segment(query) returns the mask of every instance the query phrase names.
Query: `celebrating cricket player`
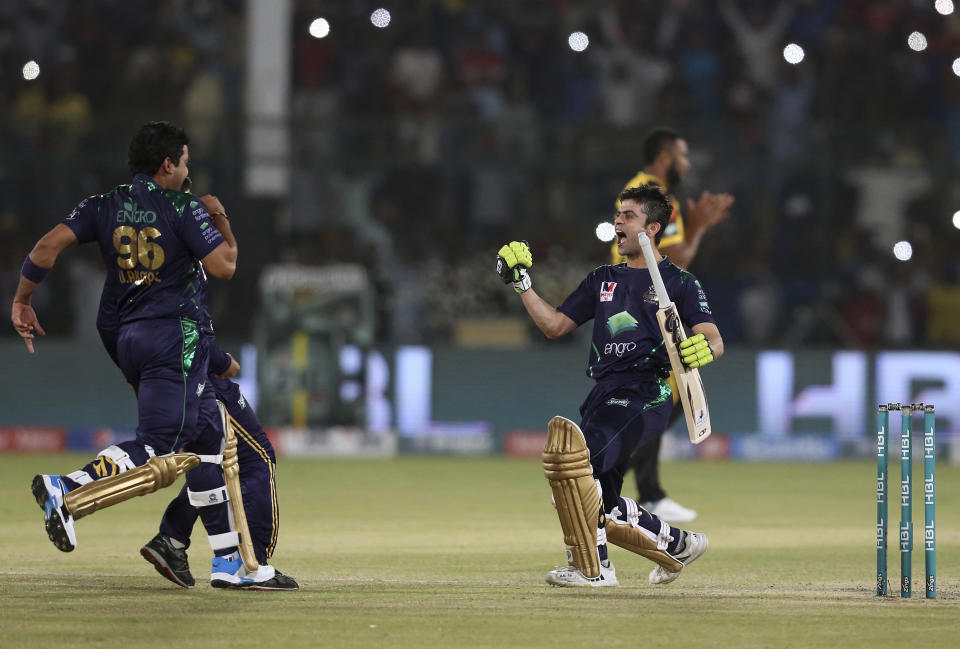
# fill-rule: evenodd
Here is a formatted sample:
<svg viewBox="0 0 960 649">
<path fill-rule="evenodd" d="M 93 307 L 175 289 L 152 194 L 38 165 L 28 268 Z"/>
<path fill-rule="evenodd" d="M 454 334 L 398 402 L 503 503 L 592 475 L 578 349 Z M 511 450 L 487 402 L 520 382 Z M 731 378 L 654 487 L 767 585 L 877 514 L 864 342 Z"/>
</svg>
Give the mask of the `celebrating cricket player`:
<svg viewBox="0 0 960 649">
<path fill-rule="evenodd" d="M 641 232 L 656 244 L 670 218 L 672 207 L 663 192 L 652 184 L 623 190 L 614 223 L 624 264 L 601 266 L 589 274 L 558 308 L 549 304 L 532 289 L 532 256 L 526 243 L 515 241 L 500 248 L 496 268 L 505 282 L 513 284 L 531 318 L 548 338 L 559 338 L 591 319 L 595 320 L 586 373 L 597 382 L 580 408 L 581 425 L 557 416 L 548 423 L 548 439 L 543 455 L 545 473 L 551 485 L 568 552 L 568 565 L 548 572 L 547 583 L 559 586 L 609 586 L 618 584 L 613 564 L 608 558 L 607 541 L 645 556 L 657 564 L 648 577 L 652 584 L 666 584 L 677 578 L 683 568 L 703 554 L 708 544 L 706 535 L 673 527 L 620 494 L 625 473 L 635 449 L 664 433 L 673 407 L 671 390 L 665 379 L 669 370 L 667 346 L 657 318 L 659 305 L 639 240 Z M 693 335 L 677 345 L 683 365 L 699 368 L 722 356 L 724 345 L 699 281 L 660 255 L 654 244 L 653 255 L 667 291 L 683 323 L 691 328 Z"/>
</svg>

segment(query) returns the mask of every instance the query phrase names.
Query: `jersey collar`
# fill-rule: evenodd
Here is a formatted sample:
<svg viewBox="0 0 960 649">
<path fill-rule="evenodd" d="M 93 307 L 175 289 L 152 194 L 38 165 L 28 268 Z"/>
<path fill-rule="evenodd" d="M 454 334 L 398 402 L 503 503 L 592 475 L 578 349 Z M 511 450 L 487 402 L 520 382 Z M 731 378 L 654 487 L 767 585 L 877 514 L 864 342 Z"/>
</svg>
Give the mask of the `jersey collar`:
<svg viewBox="0 0 960 649">
<path fill-rule="evenodd" d="M 160 187 L 152 177 L 144 173 L 137 173 L 134 177 L 133 181 L 143 184 L 148 190 L 153 191 L 160 189 Z"/>
</svg>

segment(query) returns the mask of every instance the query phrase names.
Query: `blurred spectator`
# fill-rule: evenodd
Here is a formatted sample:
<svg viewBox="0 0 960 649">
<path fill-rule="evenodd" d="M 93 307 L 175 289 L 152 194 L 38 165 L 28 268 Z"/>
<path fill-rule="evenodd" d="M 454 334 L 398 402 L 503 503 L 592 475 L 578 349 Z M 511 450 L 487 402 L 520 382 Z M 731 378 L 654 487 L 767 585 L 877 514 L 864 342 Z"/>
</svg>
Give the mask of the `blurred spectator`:
<svg viewBox="0 0 960 649">
<path fill-rule="evenodd" d="M 477 114 L 486 119 L 497 118 L 505 109 L 504 85 L 505 75 L 504 61 L 488 44 L 482 34 L 466 30 L 462 37 L 466 45 L 458 56 L 457 69 L 459 79 L 470 102 Z"/>
<path fill-rule="evenodd" d="M 580 277 L 606 250 L 589 224 L 609 219 L 609 199 L 619 188 L 621 169 L 635 165 L 637 140 L 653 126 L 668 122 L 695 139 L 704 155 L 679 197 L 683 200 L 705 186 L 727 186 L 738 196 L 736 212 L 698 254 L 711 271 L 710 294 L 728 296 L 729 343 L 893 345 L 945 344 L 942 313 L 952 313 L 950 286 L 960 280 L 960 231 L 949 223 L 960 202 L 951 186 L 960 166 L 960 83 L 950 67 L 960 44 L 960 21 L 931 12 L 929 3 L 894 0 L 719 0 L 594 0 L 590 3 L 411 0 L 392 9 L 390 26 L 375 28 L 365 2 L 293 0 L 291 69 L 290 124 L 293 177 L 289 197 L 256 200 L 244 193 L 244 94 L 245 24 L 246 3 L 239 0 L 177 2 L 26 0 L 0 3 L 0 59 L 8 72 L 0 80 L 0 278 L 7 292 L 23 258 L 20 243 L 36 239 L 82 195 L 126 178 L 123 166 L 101 152 L 125 146 L 124 134 L 150 118 L 183 122 L 205 156 L 192 161 L 198 186 L 229 198 L 237 223 L 265 242 L 290 242 L 249 251 L 258 263 L 243 267 L 251 284 L 263 263 L 293 255 L 316 263 L 335 258 L 369 264 L 379 279 L 388 341 L 444 340 L 458 317 L 509 311 L 501 291 L 476 280 L 487 272 L 481 262 L 502 237 L 530 237 L 538 264 L 572 267 Z M 45 297 L 54 331 L 69 332 L 80 318 L 52 284 Z M 230 310 L 248 306 L 223 298 L 218 319 L 229 336 L 248 337 L 250 323 Z M 915 259 L 895 263 L 889 250 L 900 237 L 915 243 Z M 802 45 L 807 56 L 795 66 L 784 63 L 782 49 L 789 41 Z M 332 25 L 327 38 L 312 38 L 306 26 L 321 13 Z M 584 52 L 571 52 L 566 38 L 574 30 L 587 32 L 591 43 Z M 917 53 L 905 45 L 913 29 L 925 32 L 930 46 Z M 478 266 L 443 274 L 437 268 L 476 257 Z M 28 82 L 19 72 L 31 58 L 40 64 L 40 76 Z M 443 275 L 444 291 L 422 290 Z"/>
<path fill-rule="evenodd" d="M 656 28 L 644 28 L 646 23 L 629 23 L 621 26 L 619 14 L 609 9 L 600 14 L 605 44 L 597 47 L 591 59 L 596 63 L 599 78 L 599 93 L 603 106 L 603 115 L 606 122 L 615 127 L 647 127 L 654 119 L 659 97 L 671 76 L 671 68 L 665 58 L 654 53 L 654 39 L 651 34 Z"/>
<path fill-rule="evenodd" d="M 398 114 L 397 119 L 398 136 L 402 146 L 412 148 L 421 162 L 434 163 L 438 161 L 440 141 L 439 125 L 436 114 L 440 108 L 439 93 L 443 83 L 445 70 L 441 54 L 430 42 L 423 28 L 418 26 L 397 52 L 392 64 L 389 77 Z"/>
<path fill-rule="evenodd" d="M 734 35 L 742 55 L 742 61 L 751 82 L 764 91 L 772 90 L 777 81 L 778 63 L 781 59 L 778 52 L 783 46 L 783 34 L 794 11 L 793 3 L 781 0 L 771 9 L 767 2 L 750 2 L 746 11 L 741 10 L 740 5 L 736 0 L 720 0 L 718 10 Z"/>
</svg>

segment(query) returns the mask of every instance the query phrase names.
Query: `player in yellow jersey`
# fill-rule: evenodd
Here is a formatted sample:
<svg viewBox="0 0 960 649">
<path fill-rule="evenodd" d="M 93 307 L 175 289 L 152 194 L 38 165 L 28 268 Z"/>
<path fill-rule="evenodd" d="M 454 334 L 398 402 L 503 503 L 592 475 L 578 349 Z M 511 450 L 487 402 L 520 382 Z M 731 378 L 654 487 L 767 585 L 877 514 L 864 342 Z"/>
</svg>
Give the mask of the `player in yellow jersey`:
<svg viewBox="0 0 960 649">
<path fill-rule="evenodd" d="M 646 137 L 643 145 L 644 167 L 624 186 L 626 188 L 649 184 L 657 185 L 670 196 L 673 210 L 659 245 L 659 250 L 681 268 L 688 269 L 695 256 L 704 233 L 714 225 L 726 218 L 735 198 L 727 193 L 715 194 L 704 190 L 697 200 L 687 199 L 686 216 L 682 213 L 677 199 L 672 195 L 691 166 L 687 141 L 676 130 L 666 127 L 656 127 Z M 636 451 L 632 461 L 638 493 L 637 501 L 647 510 L 665 520 L 678 523 L 690 522 L 696 518 L 696 511 L 683 506 L 667 496 L 660 482 L 659 469 L 660 436 Z M 681 413 L 672 373 L 669 380 L 674 393 L 674 408 L 671 425 Z M 624 262 L 618 253 L 616 240 L 611 248 L 612 264 Z"/>
</svg>

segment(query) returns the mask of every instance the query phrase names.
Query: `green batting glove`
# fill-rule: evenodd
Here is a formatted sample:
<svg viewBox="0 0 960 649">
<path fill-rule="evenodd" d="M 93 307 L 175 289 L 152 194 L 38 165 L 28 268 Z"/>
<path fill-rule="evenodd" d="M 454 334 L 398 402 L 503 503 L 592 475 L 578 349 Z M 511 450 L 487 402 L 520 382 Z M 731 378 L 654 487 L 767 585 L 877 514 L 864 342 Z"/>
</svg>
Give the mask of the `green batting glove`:
<svg viewBox="0 0 960 649">
<path fill-rule="evenodd" d="M 532 287 L 532 280 L 527 271 L 532 265 L 532 256 L 526 241 L 514 241 L 501 247 L 498 253 L 496 269 L 504 283 L 512 283 L 516 293 L 522 293 Z"/>
<path fill-rule="evenodd" d="M 710 363 L 714 360 L 714 354 L 709 342 L 703 334 L 697 334 L 679 343 L 679 350 L 683 364 L 692 368 L 698 368 Z"/>
</svg>

